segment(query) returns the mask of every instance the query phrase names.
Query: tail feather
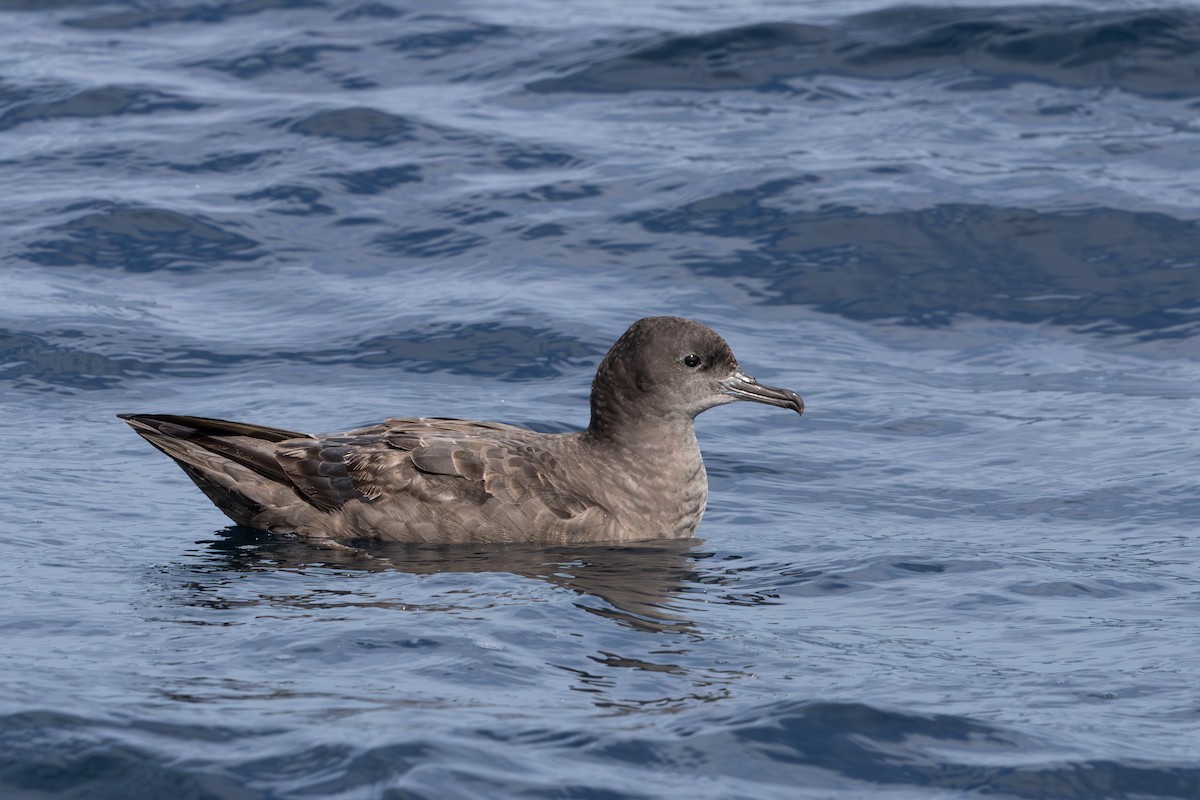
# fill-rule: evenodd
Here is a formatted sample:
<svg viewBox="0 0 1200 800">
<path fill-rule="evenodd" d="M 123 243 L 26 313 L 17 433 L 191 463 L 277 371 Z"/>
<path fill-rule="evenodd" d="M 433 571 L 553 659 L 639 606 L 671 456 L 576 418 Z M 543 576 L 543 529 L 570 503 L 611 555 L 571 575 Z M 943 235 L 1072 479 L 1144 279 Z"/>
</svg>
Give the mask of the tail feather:
<svg viewBox="0 0 1200 800">
<path fill-rule="evenodd" d="M 276 443 L 293 439 L 311 439 L 308 434 L 251 424 L 191 416 L 142 414 L 120 414 L 119 416 L 150 444 L 173 459 L 202 491 L 228 516 L 241 524 L 254 527 L 254 518 L 264 510 L 264 501 L 279 491 L 295 492 L 294 485 L 276 459 L 274 453 Z"/>
<path fill-rule="evenodd" d="M 198 417 L 175 415 L 119 414 L 122 419 L 151 444 L 180 463 L 203 468 L 210 459 L 196 459 L 202 452 L 221 456 L 250 469 L 266 478 L 286 485 L 292 483 L 275 458 L 272 445 L 280 441 L 312 438 L 307 434 L 245 423 Z"/>
</svg>

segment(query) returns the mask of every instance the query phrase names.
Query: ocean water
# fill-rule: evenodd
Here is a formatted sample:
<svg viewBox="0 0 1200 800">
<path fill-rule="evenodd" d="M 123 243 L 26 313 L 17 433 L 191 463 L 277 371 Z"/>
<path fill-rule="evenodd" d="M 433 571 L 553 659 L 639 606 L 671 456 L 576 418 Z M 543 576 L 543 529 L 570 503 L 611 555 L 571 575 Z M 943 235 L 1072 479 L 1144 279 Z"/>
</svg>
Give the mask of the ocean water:
<svg viewBox="0 0 1200 800">
<path fill-rule="evenodd" d="M 290 0 L 0 1 L 0 444 L 0 798 L 342 798 L 1031 798 L 1200 798 L 1200 10 L 1142 1 L 1071 3 L 601 3 Z M 230 525 L 175 467 L 112 416 L 118 412 L 184 412 L 315 431 L 341 430 L 396 415 L 452 415 L 566 430 L 585 424 L 589 381 L 600 356 L 630 322 L 652 312 L 695 317 L 724 334 L 750 374 L 805 396 L 805 417 L 745 403 L 708 412 L 698 422 L 712 493 L 696 541 L 615 547 L 374 548 L 366 561 Z"/>
</svg>

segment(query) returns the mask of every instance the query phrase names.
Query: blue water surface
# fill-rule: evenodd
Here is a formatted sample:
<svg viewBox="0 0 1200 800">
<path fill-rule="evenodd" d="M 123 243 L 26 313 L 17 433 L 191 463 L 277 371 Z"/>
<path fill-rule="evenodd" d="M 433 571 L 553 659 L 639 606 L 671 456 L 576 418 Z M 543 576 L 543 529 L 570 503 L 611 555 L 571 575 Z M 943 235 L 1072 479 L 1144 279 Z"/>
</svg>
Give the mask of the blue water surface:
<svg viewBox="0 0 1200 800">
<path fill-rule="evenodd" d="M 336 0 L 0 0 L 0 436 L 7 462 L 0 488 L 0 798 L 588 798 L 1031 798 L 1200 798 L 1200 10 L 1134 0 L 1064 4 L 715 3 L 359 2 Z M 565 431 L 585 424 L 590 376 L 608 346 L 633 319 L 656 312 L 697 318 L 725 335 L 748 372 L 806 397 L 805 417 L 747 404 L 705 413 L 698 425 L 712 489 L 696 541 L 607 547 L 371 548 L 368 560 L 232 526 L 177 469 L 112 416 L 118 412 L 186 412 L 314 431 L 342 430 L 395 415 L 455 415 Z"/>
</svg>

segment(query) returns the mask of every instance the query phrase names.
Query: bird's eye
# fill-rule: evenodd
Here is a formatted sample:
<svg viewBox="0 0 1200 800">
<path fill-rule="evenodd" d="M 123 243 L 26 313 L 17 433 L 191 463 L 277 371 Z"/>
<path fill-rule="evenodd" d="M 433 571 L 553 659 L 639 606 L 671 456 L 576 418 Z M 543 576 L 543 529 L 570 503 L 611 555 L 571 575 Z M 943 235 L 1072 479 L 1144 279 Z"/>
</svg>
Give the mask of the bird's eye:
<svg viewBox="0 0 1200 800">
<path fill-rule="evenodd" d="M 703 362 L 702 358 L 696 354 L 690 353 L 683 357 L 682 362 L 685 366 L 691 369 L 694 369 L 700 366 Z"/>
</svg>

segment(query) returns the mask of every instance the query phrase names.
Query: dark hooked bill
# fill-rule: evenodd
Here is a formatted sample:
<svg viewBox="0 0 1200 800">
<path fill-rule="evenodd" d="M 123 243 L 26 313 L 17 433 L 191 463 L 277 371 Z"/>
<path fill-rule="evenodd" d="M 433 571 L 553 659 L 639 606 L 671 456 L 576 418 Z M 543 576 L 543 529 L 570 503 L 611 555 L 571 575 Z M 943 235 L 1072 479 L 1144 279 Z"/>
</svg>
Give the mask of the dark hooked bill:
<svg viewBox="0 0 1200 800">
<path fill-rule="evenodd" d="M 802 398 L 794 391 L 787 389 L 764 386 L 751 377 L 739 372 L 721 382 L 725 389 L 725 394 L 744 400 L 753 401 L 794 410 L 799 414 L 803 414 L 804 406 Z"/>
</svg>

